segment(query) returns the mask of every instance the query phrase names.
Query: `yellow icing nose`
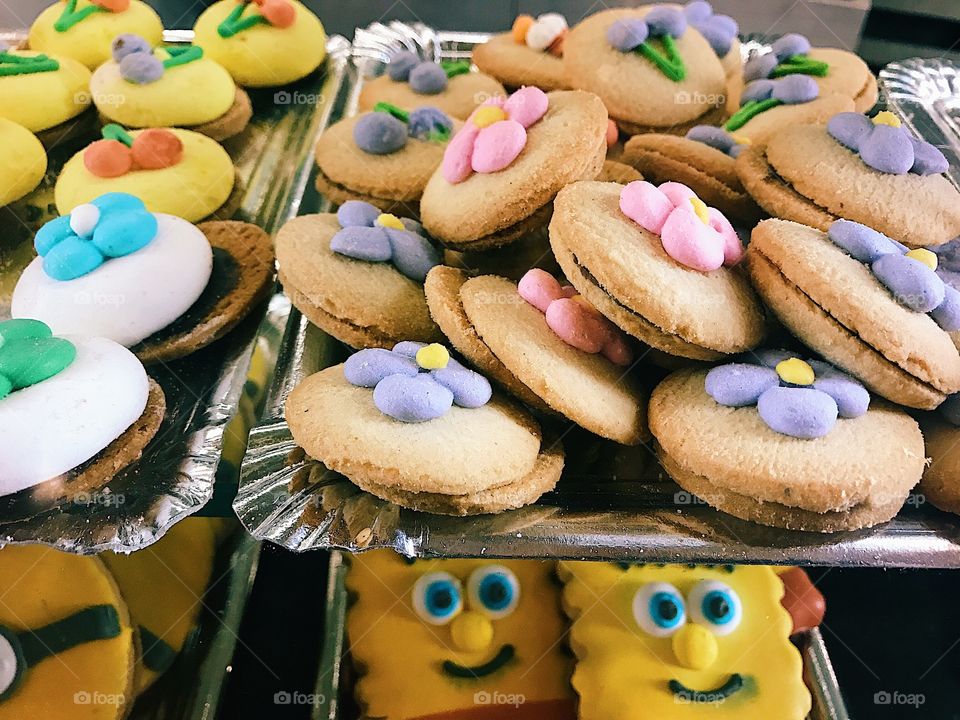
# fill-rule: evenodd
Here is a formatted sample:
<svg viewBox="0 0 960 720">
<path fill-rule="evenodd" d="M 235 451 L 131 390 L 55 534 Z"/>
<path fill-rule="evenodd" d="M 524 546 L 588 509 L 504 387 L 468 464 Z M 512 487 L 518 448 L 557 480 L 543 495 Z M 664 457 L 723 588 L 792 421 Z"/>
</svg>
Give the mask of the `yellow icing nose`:
<svg viewBox="0 0 960 720">
<path fill-rule="evenodd" d="M 929 250 L 924 248 L 916 248 L 906 253 L 906 256 L 916 260 L 926 265 L 932 270 L 936 270 L 938 265 L 938 258 L 936 254 Z"/>
<path fill-rule="evenodd" d="M 672 648 L 678 663 L 687 668 L 694 670 L 703 670 L 708 668 L 716 661 L 719 649 L 715 636 L 698 624 L 686 624 L 672 637 Z"/>
<path fill-rule="evenodd" d="M 751 145 L 752 143 L 750 138 L 740 134 L 730 133 L 730 137 L 734 140 L 734 142 L 740 145 Z"/>
<path fill-rule="evenodd" d="M 709 222 L 708 208 L 703 201 L 696 197 L 692 197 L 688 199 L 693 207 L 695 213 L 704 224 L 708 224 Z"/>
<path fill-rule="evenodd" d="M 502 108 L 495 106 L 483 106 L 476 111 L 473 118 L 473 123 L 480 128 L 484 128 L 494 123 L 507 119 L 507 114 Z"/>
<path fill-rule="evenodd" d="M 451 624 L 451 638 L 457 648 L 465 652 L 475 652 L 483 650 L 489 646 L 493 639 L 493 626 L 491 621 L 485 616 L 477 612 L 469 611 L 460 614 Z"/>
<path fill-rule="evenodd" d="M 399 218 L 392 214 L 386 213 L 381 213 L 375 223 L 381 226 L 393 229 L 403 230 L 405 228 Z"/>
<path fill-rule="evenodd" d="M 815 374 L 813 368 L 806 362 L 798 358 L 790 358 L 777 364 L 776 371 L 779 377 L 785 382 L 795 385 L 812 385 L 815 379 Z"/>
<path fill-rule="evenodd" d="M 416 354 L 416 362 L 422 368 L 428 370 L 433 370 L 445 368 L 448 363 L 450 358 L 449 353 L 445 347 L 437 343 L 432 343 L 418 350 Z"/>
<path fill-rule="evenodd" d="M 876 125 L 887 125 L 893 127 L 901 127 L 901 122 L 899 118 L 890 111 L 880 111 L 871 121 Z"/>
</svg>

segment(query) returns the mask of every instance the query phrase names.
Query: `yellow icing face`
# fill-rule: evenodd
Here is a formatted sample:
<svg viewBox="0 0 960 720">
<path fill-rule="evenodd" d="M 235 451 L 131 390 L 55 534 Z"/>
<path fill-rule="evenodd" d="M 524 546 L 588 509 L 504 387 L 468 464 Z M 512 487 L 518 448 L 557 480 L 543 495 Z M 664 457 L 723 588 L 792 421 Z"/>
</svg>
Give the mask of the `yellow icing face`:
<svg viewBox="0 0 960 720">
<path fill-rule="evenodd" d="M 193 222 L 206 218 L 223 205 L 231 194 L 235 181 L 235 168 L 229 156 L 220 144 L 206 136 L 188 130 L 170 129 L 183 143 L 183 156 L 180 162 L 167 168 L 151 170 L 134 170 L 118 177 L 104 178 L 93 175 L 84 165 L 83 149 L 66 163 L 57 179 L 55 190 L 55 200 L 59 214 L 67 214 L 78 205 L 89 202 L 107 192 L 126 192 L 141 198 L 149 211 L 174 215 Z M 141 133 L 133 130 L 130 135 L 135 138 Z"/>
<path fill-rule="evenodd" d="M 570 635 L 578 660 L 572 682 L 580 696 L 580 719 L 593 720 L 628 717 L 632 720 L 712 720 L 803 720 L 811 709 L 810 695 L 802 680 L 802 659 L 789 637 L 793 622 L 781 603 L 783 584 L 771 568 L 750 566 L 706 567 L 641 565 L 624 568 L 614 563 L 562 562 L 559 570 L 566 583 L 563 592 L 565 607 L 574 619 Z"/>
<path fill-rule="evenodd" d="M 261 23 L 227 38 L 221 36 L 217 29 L 236 7 L 238 0 L 221 0 L 208 7 L 198 19 L 194 28 L 196 43 L 201 45 L 209 55 L 223 65 L 241 86 L 256 87 L 283 85 L 306 76 L 320 65 L 326 54 L 326 36 L 322 25 L 316 16 L 296 0 L 289 0 L 295 12 L 295 20 L 289 27 L 281 28 Z M 245 15 L 256 12 L 256 5 L 251 4 L 245 11 Z"/>
<path fill-rule="evenodd" d="M 91 95 L 98 110 L 111 120 L 127 127 L 144 128 L 200 125 L 221 117 L 232 107 L 236 94 L 236 85 L 228 72 L 218 63 L 211 59 L 205 49 L 204 56 L 195 61 L 165 69 L 163 76 L 154 82 L 142 84 L 127 81 L 121 75 L 118 63 L 111 60 L 100 66 L 94 73 L 90 81 Z M 169 57 L 163 49 L 154 49 L 154 55 L 162 61 Z"/>
<path fill-rule="evenodd" d="M 16 123 L 0 118 L 0 208 L 26 195 L 39 185 L 46 170 L 47 160 L 45 151 L 41 143 L 32 133 Z"/>
<path fill-rule="evenodd" d="M 89 86 L 91 78 L 90 72 L 84 65 L 71 58 L 49 55 L 60 63 L 60 69 L 52 71 L 18 75 L 0 76 L 0 118 L 5 118 L 21 125 L 35 133 L 55 126 L 74 118 L 90 106 Z M 14 56 L 33 57 L 41 53 L 30 51 L 10 51 Z"/>
<path fill-rule="evenodd" d="M 501 713 L 508 704 L 512 718 L 545 717 L 561 720 L 575 717 L 569 680 L 571 667 L 563 640 L 566 623 L 559 606 L 559 589 L 553 574 L 554 563 L 534 561 L 422 560 L 410 563 L 391 551 L 373 551 L 352 557 L 346 584 L 356 599 L 348 613 L 347 627 L 351 654 L 365 670 L 356 689 L 367 716 L 397 720 L 408 720 L 457 711 L 459 717 L 483 717 L 484 706 L 497 705 Z"/>
<path fill-rule="evenodd" d="M 62 32 L 57 31 L 54 26 L 64 13 L 65 2 L 57 2 L 43 11 L 30 28 L 29 41 L 31 49 L 46 53 L 52 53 L 72 58 L 92 70 L 111 58 L 111 43 L 118 34 L 131 33 L 143 36 L 152 46 L 162 42 L 162 21 L 155 11 L 140 0 L 131 0 L 128 9 L 122 12 L 94 12 Z M 82 13 L 85 8 L 93 4 L 88 0 L 78 0 L 75 12 Z"/>
</svg>

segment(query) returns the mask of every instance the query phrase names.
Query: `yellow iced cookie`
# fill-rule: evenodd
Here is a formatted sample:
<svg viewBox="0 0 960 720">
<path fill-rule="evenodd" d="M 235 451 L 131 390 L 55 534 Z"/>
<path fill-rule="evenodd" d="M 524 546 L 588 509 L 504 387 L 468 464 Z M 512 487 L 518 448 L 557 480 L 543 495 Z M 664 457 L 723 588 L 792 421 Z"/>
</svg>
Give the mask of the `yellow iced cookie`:
<svg viewBox="0 0 960 720">
<path fill-rule="evenodd" d="M 214 531 L 209 518 L 187 518 L 174 526 L 156 543 L 135 553 L 127 555 L 104 553 L 101 557 L 114 577 L 129 608 L 133 623 L 137 628 L 140 640 L 135 672 L 135 689 L 138 694 L 144 690 L 172 664 L 195 626 L 202 607 L 202 599 L 211 575 L 215 550 Z"/>
<path fill-rule="evenodd" d="M 141 198 L 149 211 L 179 216 L 191 222 L 196 222 L 211 215 L 226 202 L 232 192 L 235 180 L 235 169 L 231 159 L 221 145 L 204 135 L 189 130 L 157 128 L 127 132 L 115 124 L 104 127 L 104 139 L 97 141 L 75 155 L 64 165 L 55 185 L 55 200 L 59 214 L 65 215 L 78 205 L 89 202 L 107 192 L 125 192 Z"/>
<path fill-rule="evenodd" d="M 37 187 L 44 175 L 47 165 L 46 153 L 41 143 L 31 132 L 16 123 L 0 118 L 0 208 L 21 198 Z"/>
<path fill-rule="evenodd" d="M 239 0 L 221 0 L 208 7 L 198 19 L 194 28 L 196 42 L 204 47 L 214 59 L 227 68 L 238 84 L 249 87 L 275 86 L 290 83 L 307 75 L 320 65 L 326 54 L 326 37 L 321 21 L 297 0 L 264 0 L 261 4 Z"/>
<path fill-rule="evenodd" d="M 621 565 L 589 562 L 560 562 L 560 574 L 565 580 L 564 605 L 573 619 L 570 640 L 578 659 L 572 682 L 579 695 L 581 720 L 701 720 L 803 720 L 811 709 L 811 699 L 802 679 L 802 657 L 789 639 L 793 621 L 781 604 L 785 586 L 771 568 L 754 566 Z"/>
<path fill-rule="evenodd" d="M 110 58 L 111 43 L 118 34 L 134 33 L 144 37 L 154 46 L 162 41 L 162 21 L 155 11 L 145 3 L 138 0 L 61 0 L 44 10 L 32 25 L 29 32 L 29 42 L 31 49 L 72 58 L 93 70 Z"/>
<path fill-rule="evenodd" d="M 63 553 L 44 546 L 8 546 L 0 550 L 0 586 L 6 590 L 0 608 L 0 720 L 24 720 L 29 717 L 50 720 L 110 720 L 123 717 L 132 700 L 134 637 L 127 608 L 111 575 L 99 559 Z"/>
<path fill-rule="evenodd" d="M 110 120 L 129 127 L 165 127 L 202 125 L 222 117 L 233 106 L 236 96 L 236 85 L 228 72 L 199 46 L 156 48 L 151 53 L 145 40 L 132 36 L 123 46 L 114 48 L 114 58 L 103 64 L 94 72 L 89 84 L 96 108 Z"/>
<path fill-rule="evenodd" d="M 89 89 L 91 73 L 84 65 L 70 58 L 29 51 L 0 51 L 0 118 L 6 118 L 23 126 L 34 133 L 59 125 L 79 115 L 91 104 Z"/>
<path fill-rule="evenodd" d="M 566 626 L 559 603 L 559 591 L 550 561 L 426 560 L 410 562 L 390 551 L 373 551 L 352 557 L 346 585 L 356 597 L 348 612 L 347 628 L 350 651 L 363 672 L 356 686 L 364 717 L 394 719 L 480 717 L 482 711 L 518 720 L 542 718 L 573 720 L 577 717 L 570 684 L 570 660 L 562 645 Z"/>
</svg>

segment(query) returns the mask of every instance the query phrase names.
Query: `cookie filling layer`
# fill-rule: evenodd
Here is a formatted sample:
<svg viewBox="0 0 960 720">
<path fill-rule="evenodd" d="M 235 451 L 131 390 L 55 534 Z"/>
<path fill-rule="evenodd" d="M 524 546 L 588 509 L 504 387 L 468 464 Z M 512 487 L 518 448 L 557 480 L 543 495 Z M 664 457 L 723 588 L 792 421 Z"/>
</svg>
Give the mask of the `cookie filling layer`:
<svg viewBox="0 0 960 720">
<path fill-rule="evenodd" d="M 317 185 L 323 184 L 346 195 L 350 196 L 356 199 L 371 201 L 375 204 L 379 202 L 383 203 L 400 204 L 408 204 L 411 208 L 419 205 L 419 197 L 410 199 L 388 197 L 375 195 L 355 189 L 333 180 L 317 166 Z M 323 188 L 317 188 L 323 193 Z"/>
</svg>

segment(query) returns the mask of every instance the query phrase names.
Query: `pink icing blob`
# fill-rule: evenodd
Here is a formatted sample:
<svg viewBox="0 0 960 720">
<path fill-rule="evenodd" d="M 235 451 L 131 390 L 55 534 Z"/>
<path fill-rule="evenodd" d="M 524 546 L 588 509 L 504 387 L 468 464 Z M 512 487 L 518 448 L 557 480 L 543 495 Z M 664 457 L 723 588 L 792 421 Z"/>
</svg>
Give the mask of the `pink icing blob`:
<svg viewBox="0 0 960 720">
<path fill-rule="evenodd" d="M 661 241 L 667 254 L 678 262 L 691 268 L 705 272 L 717 269 L 724 264 L 724 242 L 720 234 L 707 227 L 694 212 L 691 205 L 689 210 L 680 205 L 670 214 L 661 231 Z"/>
<path fill-rule="evenodd" d="M 454 184 L 464 181 L 472 172 L 472 159 L 474 144 L 480 129 L 468 122 L 450 141 L 444 153 L 442 164 L 442 175 L 449 182 Z"/>
<path fill-rule="evenodd" d="M 516 158 L 524 148 L 526 141 L 526 132 L 522 124 L 512 119 L 493 123 L 479 132 L 475 140 L 472 150 L 472 168 L 475 172 L 484 173 L 492 173 L 508 167 Z"/>
<path fill-rule="evenodd" d="M 521 88 L 512 94 L 503 104 L 503 108 L 511 119 L 517 121 L 525 128 L 529 127 L 542 118 L 547 111 L 549 104 L 549 99 L 543 91 L 536 87 L 529 86 Z"/>
<path fill-rule="evenodd" d="M 674 206 L 670 199 L 655 186 L 645 181 L 633 181 L 625 186 L 621 191 L 619 203 L 621 211 L 632 220 L 648 231 L 659 235 L 662 227 Z"/>
<path fill-rule="evenodd" d="M 624 334 L 609 320 L 579 297 L 572 286 L 561 286 L 554 277 L 539 268 L 527 272 L 518 284 L 518 291 L 522 298 L 545 314 L 545 320 L 552 331 L 566 343 L 582 351 L 594 354 L 601 353 L 610 361 L 621 366 L 628 366 L 633 361 L 633 354 Z"/>
</svg>

